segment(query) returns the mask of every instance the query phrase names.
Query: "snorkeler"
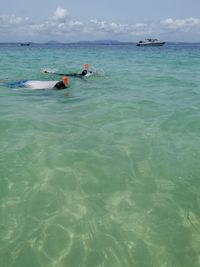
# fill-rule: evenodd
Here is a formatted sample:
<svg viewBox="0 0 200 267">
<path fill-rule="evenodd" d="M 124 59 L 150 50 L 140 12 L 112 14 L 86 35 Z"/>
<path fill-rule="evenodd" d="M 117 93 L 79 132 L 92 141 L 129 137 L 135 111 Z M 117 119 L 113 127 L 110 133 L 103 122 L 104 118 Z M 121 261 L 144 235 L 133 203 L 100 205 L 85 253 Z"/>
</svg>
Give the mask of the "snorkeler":
<svg viewBox="0 0 200 267">
<path fill-rule="evenodd" d="M 53 89 L 58 90 L 64 89 L 68 87 L 69 85 L 69 80 L 67 76 L 64 76 L 62 80 L 62 81 L 57 82 L 54 86 Z"/>
<path fill-rule="evenodd" d="M 61 90 L 66 88 L 69 87 L 69 80 L 67 76 L 64 76 L 62 80 L 60 81 L 48 81 L 30 80 L 24 80 L 16 82 L 5 83 L 4 85 L 10 87 L 16 87 L 32 89 L 48 89 Z"/>
<path fill-rule="evenodd" d="M 66 73 L 68 74 L 58 73 L 53 71 L 49 71 L 45 69 L 44 68 L 43 73 L 48 73 L 57 75 L 62 76 L 78 77 L 79 78 L 88 77 L 94 74 L 93 72 L 88 70 L 89 68 L 89 64 L 84 64 L 84 68 L 82 72 L 80 73 Z"/>
</svg>

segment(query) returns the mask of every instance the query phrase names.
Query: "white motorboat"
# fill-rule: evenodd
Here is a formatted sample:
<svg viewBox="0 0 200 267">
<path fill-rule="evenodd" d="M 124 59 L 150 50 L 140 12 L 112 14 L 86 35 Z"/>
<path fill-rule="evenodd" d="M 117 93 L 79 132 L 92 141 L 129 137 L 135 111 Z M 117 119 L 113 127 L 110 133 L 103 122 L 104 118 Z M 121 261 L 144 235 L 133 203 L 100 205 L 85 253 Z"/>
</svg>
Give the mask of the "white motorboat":
<svg viewBox="0 0 200 267">
<path fill-rule="evenodd" d="M 145 39 L 144 41 L 140 41 L 135 45 L 140 46 L 163 46 L 165 43 L 166 42 L 160 41 L 157 39 L 152 39 L 148 38 L 150 39 Z"/>
</svg>

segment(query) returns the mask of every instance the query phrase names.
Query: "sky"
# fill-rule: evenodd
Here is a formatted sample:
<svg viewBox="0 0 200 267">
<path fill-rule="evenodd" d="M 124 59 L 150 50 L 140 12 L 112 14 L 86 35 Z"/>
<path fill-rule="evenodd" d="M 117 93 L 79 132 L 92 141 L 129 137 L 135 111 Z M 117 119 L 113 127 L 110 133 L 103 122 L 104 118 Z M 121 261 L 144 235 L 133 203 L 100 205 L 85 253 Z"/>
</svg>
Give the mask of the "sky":
<svg viewBox="0 0 200 267">
<path fill-rule="evenodd" d="M 34 42 L 44 42 L 54 40 L 61 42 L 67 42 L 103 40 L 114 40 L 135 42 L 147 38 L 157 38 L 164 41 L 185 42 L 200 42 L 200 0 L 121 0 L 101 0 L 99 1 L 93 0 L 16 0 L 0 0 L 0 42 L 23 42 L 27 41 Z"/>
</svg>

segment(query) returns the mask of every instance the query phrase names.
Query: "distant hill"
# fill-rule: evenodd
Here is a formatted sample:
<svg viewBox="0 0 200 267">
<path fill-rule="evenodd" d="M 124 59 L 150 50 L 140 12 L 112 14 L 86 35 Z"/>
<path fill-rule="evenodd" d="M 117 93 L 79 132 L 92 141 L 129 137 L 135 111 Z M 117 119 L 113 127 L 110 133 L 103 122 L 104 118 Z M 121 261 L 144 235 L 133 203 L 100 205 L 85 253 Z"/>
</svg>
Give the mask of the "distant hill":
<svg viewBox="0 0 200 267">
<path fill-rule="evenodd" d="M 117 40 L 96 40 L 94 41 L 83 41 L 75 42 L 73 43 L 82 44 L 92 44 L 107 45 L 116 45 L 120 44 L 118 45 L 123 44 L 131 44 L 134 42 L 121 42 Z"/>
<path fill-rule="evenodd" d="M 54 40 L 51 40 L 45 43 L 46 44 L 60 44 L 62 43 Z"/>
</svg>

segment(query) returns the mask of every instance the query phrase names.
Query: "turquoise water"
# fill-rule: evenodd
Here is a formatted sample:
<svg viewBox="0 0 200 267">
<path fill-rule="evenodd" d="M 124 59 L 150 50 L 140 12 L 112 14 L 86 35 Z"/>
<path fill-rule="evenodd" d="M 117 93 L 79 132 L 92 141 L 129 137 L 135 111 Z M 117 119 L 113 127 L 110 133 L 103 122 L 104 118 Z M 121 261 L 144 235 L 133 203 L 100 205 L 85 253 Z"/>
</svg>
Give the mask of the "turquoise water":
<svg viewBox="0 0 200 267">
<path fill-rule="evenodd" d="M 87 81 L 70 78 L 71 85 L 69 89 L 60 91 L 46 90 L 30 90 L 0 86 L 0 253 L 0 267 L 7 267 L 128 267 L 200 267 L 200 170 L 199 166 L 200 152 L 200 44 L 168 44 L 162 47 L 145 48 L 128 45 L 32 45 L 28 47 L 7 44 L 0 46 L 0 82 L 15 81 L 25 79 L 54 80 L 54 76 L 40 73 L 40 69 L 44 67 L 57 69 L 61 71 L 81 71 L 83 63 L 87 63 L 97 71 L 98 75 Z"/>
</svg>

